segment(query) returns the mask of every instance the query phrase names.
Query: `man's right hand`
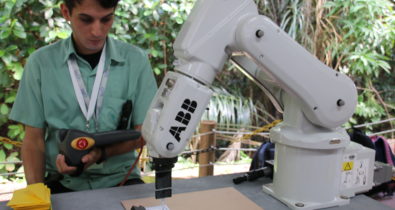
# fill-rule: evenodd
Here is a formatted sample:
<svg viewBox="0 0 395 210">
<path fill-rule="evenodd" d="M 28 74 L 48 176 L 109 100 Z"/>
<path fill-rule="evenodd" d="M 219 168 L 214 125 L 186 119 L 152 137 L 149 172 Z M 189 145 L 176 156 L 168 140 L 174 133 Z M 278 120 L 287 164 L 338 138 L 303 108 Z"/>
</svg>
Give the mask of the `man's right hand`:
<svg viewBox="0 0 395 210">
<path fill-rule="evenodd" d="M 59 173 L 64 174 L 73 174 L 77 169 L 77 167 L 69 166 L 67 164 L 65 160 L 65 156 L 61 154 L 59 154 L 57 155 L 56 164 L 57 168 Z"/>
</svg>

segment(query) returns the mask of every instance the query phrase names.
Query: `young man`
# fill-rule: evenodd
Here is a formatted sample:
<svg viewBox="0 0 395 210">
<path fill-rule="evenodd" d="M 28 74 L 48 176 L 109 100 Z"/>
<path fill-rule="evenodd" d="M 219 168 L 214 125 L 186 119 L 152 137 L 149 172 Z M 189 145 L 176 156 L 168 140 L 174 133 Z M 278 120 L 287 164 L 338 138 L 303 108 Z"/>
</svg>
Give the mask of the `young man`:
<svg viewBox="0 0 395 210">
<path fill-rule="evenodd" d="M 53 193 L 92 189 L 116 186 L 123 180 L 136 157 L 134 150 L 144 143 L 143 139 L 114 144 L 104 148 L 96 148 L 82 158 L 84 165 L 84 171 L 79 177 L 71 176 L 77 168 L 67 165 L 64 156 L 59 154 L 58 141 L 58 129 L 77 129 L 92 133 L 117 129 L 122 107 L 126 100 L 131 100 L 133 104 L 132 119 L 135 129 L 139 131 L 147 110 L 157 88 L 148 59 L 143 50 L 111 38 L 107 36 L 114 20 L 114 13 L 118 0 L 66 0 L 61 6 L 61 11 L 65 19 L 71 24 L 72 34 L 69 38 L 44 47 L 38 50 L 29 57 L 13 108 L 9 118 L 24 124 L 26 133 L 22 148 L 22 156 L 26 179 L 28 184 L 44 182 L 50 187 Z M 142 182 L 139 178 L 139 171 L 136 167 L 129 177 L 129 184 Z"/>
</svg>

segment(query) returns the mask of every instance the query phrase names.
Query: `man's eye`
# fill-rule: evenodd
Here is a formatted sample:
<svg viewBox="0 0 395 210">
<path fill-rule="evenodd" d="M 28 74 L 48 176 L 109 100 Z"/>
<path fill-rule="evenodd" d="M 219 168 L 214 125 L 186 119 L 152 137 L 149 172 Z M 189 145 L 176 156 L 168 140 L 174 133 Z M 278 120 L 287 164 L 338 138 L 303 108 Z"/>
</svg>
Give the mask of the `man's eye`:
<svg viewBox="0 0 395 210">
<path fill-rule="evenodd" d="M 80 18 L 81 21 L 85 23 L 91 23 L 92 21 L 92 19 L 88 18 Z"/>
<path fill-rule="evenodd" d="M 112 17 L 107 17 L 109 18 L 105 18 L 101 19 L 102 24 L 103 23 L 106 23 L 112 20 Z"/>
</svg>

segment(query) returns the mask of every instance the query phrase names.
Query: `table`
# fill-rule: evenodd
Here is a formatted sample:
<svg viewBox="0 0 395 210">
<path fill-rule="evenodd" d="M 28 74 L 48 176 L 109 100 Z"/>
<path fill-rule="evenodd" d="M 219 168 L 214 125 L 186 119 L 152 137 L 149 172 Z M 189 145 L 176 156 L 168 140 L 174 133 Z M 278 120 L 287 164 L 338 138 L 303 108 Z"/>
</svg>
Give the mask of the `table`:
<svg viewBox="0 0 395 210">
<path fill-rule="evenodd" d="M 85 191 L 57 194 L 51 196 L 52 204 L 54 210 L 76 210 L 80 209 L 87 210 L 123 210 L 121 203 L 122 200 L 150 197 L 154 197 L 154 184 L 140 184 L 138 185 L 126 186 L 120 187 Z M 213 189 L 232 186 L 260 206 L 267 210 L 288 210 L 289 208 L 277 200 L 262 191 L 262 185 L 271 181 L 267 178 L 261 178 L 252 182 L 247 182 L 237 185 L 233 184 L 232 179 L 242 174 L 230 174 L 232 175 L 212 176 L 183 180 L 173 180 L 173 194 Z M 352 198 L 350 204 L 344 206 L 328 208 L 326 209 L 335 210 L 393 210 L 392 208 L 383 204 L 364 195 L 359 195 Z M 6 205 L 7 202 L 0 202 L 0 210 L 11 210 Z"/>
</svg>

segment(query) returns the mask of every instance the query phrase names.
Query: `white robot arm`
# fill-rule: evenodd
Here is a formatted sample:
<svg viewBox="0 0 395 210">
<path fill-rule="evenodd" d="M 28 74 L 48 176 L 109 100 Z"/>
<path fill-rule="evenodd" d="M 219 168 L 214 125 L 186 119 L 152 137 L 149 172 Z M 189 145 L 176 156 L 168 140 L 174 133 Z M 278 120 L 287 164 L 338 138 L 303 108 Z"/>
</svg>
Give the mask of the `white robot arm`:
<svg viewBox="0 0 395 210">
<path fill-rule="evenodd" d="M 177 59 L 174 72 L 167 73 L 151 105 L 143 125 L 142 133 L 147 143 L 150 156 L 159 161 L 157 169 L 171 169 L 174 158 L 183 151 L 193 132 L 196 128 L 212 94 L 210 87 L 217 73 L 222 70 L 225 62 L 231 58 L 238 63 L 250 77 L 259 83 L 266 84 L 271 88 L 276 85 L 282 92 L 274 97 L 284 106 L 284 122 L 271 130 L 271 139 L 276 143 L 276 153 L 273 186 L 269 186 L 267 191 L 291 207 L 298 202 L 306 206 L 321 207 L 344 204 L 348 201 L 339 198 L 340 194 L 351 196 L 357 192 L 371 187 L 372 152 L 350 152 L 365 159 L 364 165 L 368 180 L 363 186 L 357 186 L 352 190 L 348 187 L 341 187 L 341 165 L 345 162 L 347 153 L 345 148 L 349 145 L 349 138 L 345 131 L 339 127 L 353 115 L 357 100 L 357 92 L 354 84 L 350 78 L 327 67 L 297 43 L 267 17 L 258 14 L 257 8 L 253 0 L 197 0 L 191 13 L 175 41 L 174 48 Z M 157 188 L 167 188 L 171 186 L 159 182 L 169 182 L 170 173 L 160 175 L 166 179 L 157 178 Z M 285 188 L 299 190 L 307 187 L 306 193 L 284 192 Z M 318 188 L 330 188 L 324 195 L 316 196 Z M 157 198 L 166 197 L 172 195 L 167 192 L 157 191 Z M 246 58 L 253 62 L 257 68 L 248 68 Z M 314 179 L 307 179 L 305 173 L 315 173 Z M 296 178 L 286 181 L 291 172 Z M 333 174 L 337 178 L 328 178 L 322 180 L 322 176 L 328 177 Z M 233 58 L 234 54 L 243 55 L 243 58 Z M 312 205 L 319 202 L 323 205 Z M 304 185 L 318 185 L 313 187 Z M 327 182 L 324 186 L 321 182 Z M 289 182 L 299 182 L 294 184 Z"/>
<path fill-rule="evenodd" d="M 194 8 L 175 41 L 174 48 L 177 59 L 175 72 L 171 72 L 166 76 L 155 97 L 143 126 L 143 134 L 152 150 L 151 155 L 159 157 L 175 157 L 184 149 L 211 97 L 211 91 L 209 87 L 217 73 L 221 71 L 224 64 L 233 52 L 243 52 L 255 62 L 276 83 L 290 95 L 299 100 L 302 105 L 302 111 L 312 124 L 326 128 L 336 128 L 348 120 L 353 113 L 356 105 L 356 89 L 353 82 L 346 76 L 327 67 L 292 39 L 282 30 L 266 17 L 258 14 L 256 6 L 252 0 L 241 1 L 202 0 L 197 2 Z M 187 107 L 190 102 L 192 112 L 182 108 L 183 102 Z M 253 76 L 257 79 L 260 72 L 256 72 Z"/>
</svg>

